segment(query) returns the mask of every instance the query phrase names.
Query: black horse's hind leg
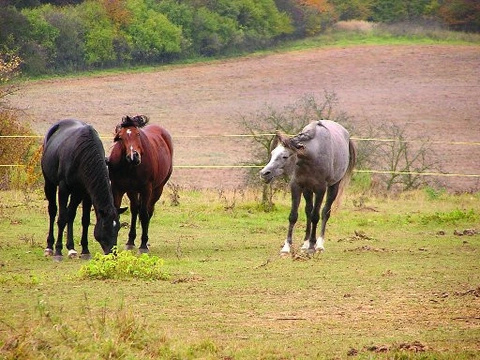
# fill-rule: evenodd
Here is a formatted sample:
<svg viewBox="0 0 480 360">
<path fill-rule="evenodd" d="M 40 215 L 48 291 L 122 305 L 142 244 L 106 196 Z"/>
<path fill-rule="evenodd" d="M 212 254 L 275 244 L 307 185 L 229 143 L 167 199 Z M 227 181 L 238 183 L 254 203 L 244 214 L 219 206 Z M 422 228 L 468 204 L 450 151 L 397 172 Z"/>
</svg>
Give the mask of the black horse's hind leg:
<svg viewBox="0 0 480 360">
<path fill-rule="evenodd" d="M 315 251 L 315 246 L 317 241 L 316 236 L 317 227 L 320 217 L 320 212 L 321 204 L 322 204 L 325 193 L 325 189 L 319 189 L 321 190 L 315 192 L 315 197 L 314 204 L 311 215 L 312 229 L 310 235 L 309 243 L 309 247 L 308 250 L 311 251 Z"/>
<path fill-rule="evenodd" d="M 82 230 L 81 245 L 82 247 L 81 258 L 87 260 L 91 258 L 90 253 L 88 246 L 88 230 L 90 223 L 90 211 L 92 206 L 92 202 L 89 196 L 87 195 L 83 198 L 82 209 Z"/>
<path fill-rule="evenodd" d="M 54 234 L 54 228 L 55 220 L 57 212 L 56 196 L 57 192 L 57 186 L 46 179 L 45 182 L 44 189 L 45 195 L 48 201 L 49 225 L 49 230 L 47 238 L 47 246 L 44 252 L 45 256 L 49 256 L 53 255 L 53 246 L 55 241 Z"/>
<path fill-rule="evenodd" d="M 70 202 L 68 206 L 67 213 L 68 220 L 67 221 L 67 236 L 66 247 L 68 251 L 68 258 L 72 258 L 77 256 L 77 252 L 76 252 L 74 247 L 73 224 L 74 220 L 76 216 L 76 212 L 79 205 L 82 199 L 81 196 L 76 195 L 72 194 L 70 198 Z"/>
<path fill-rule="evenodd" d="M 128 240 L 126 244 L 126 250 L 130 250 L 135 248 L 136 230 L 136 224 L 138 215 L 139 207 L 139 197 L 138 193 L 131 192 L 127 192 L 127 195 L 130 201 L 131 220 L 130 229 L 128 236 Z"/>
<path fill-rule="evenodd" d="M 326 229 L 326 225 L 330 217 L 331 213 L 331 209 L 332 205 L 336 198 L 338 194 L 339 188 L 339 182 L 329 187 L 328 186 L 326 202 L 324 207 L 322 210 L 322 222 L 321 227 L 320 236 L 317 240 L 317 243 L 315 249 L 317 250 L 324 251 L 324 238 Z"/>
<path fill-rule="evenodd" d="M 291 186 L 291 197 L 292 201 L 291 210 L 289 216 L 289 226 L 286 240 L 281 250 L 281 253 L 290 253 L 291 247 L 293 243 L 293 230 L 296 223 L 298 219 L 298 209 L 300 202 L 302 193 L 302 189 L 297 185 L 292 183 Z"/>
<path fill-rule="evenodd" d="M 311 216 L 313 208 L 313 192 L 309 190 L 305 190 L 304 189 L 303 194 L 306 204 L 305 203 L 306 224 L 306 228 L 304 240 L 304 244 L 302 246 L 302 250 L 305 250 L 309 248 L 309 243 L 311 231 Z"/>
<path fill-rule="evenodd" d="M 59 213 L 57 223 L 58 227 L 58 231 L 57 240 L 55 244 L 55 251 L 54 255 L 57 261 L 62 259 L 63 237 L 63 233 L 66 226 L 68 222 L 68 213 L 67 206 L 69 194 L 64 184 L 61 183 L 59 187 L 58 195 L 59 209 Z"/>
</svg>

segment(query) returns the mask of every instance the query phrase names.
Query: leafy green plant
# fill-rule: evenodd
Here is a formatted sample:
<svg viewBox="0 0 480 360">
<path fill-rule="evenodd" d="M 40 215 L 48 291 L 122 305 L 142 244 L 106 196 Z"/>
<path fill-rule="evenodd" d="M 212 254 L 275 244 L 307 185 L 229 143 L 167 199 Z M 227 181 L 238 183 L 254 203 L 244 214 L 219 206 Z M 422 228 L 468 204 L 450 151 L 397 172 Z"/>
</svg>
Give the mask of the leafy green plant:
<svg viewBox="0 0 480 360">
<path fill-rule="evenodd" d="M 104 255 L 97 253 L 91 261 L 81 267 L 79 271 L 79 277 L 86 279 L 118 279 L 137 278 L 147 280 L 166 280 L 170 277 L 163 269 L 163 260 L 155 256 L 151 256 L 144 254 L 137 256 L 130 251 L 126 251 L 115 253 L 115 251 L 108 255 Z"/>
<path fill-rule="evenodd" d="M 425 215 L 421 216 L 420 221 L 422 224 L 426 224 L 434 222 L 441 224 L 456 224 L 462 221 L 474 222 L 474 221 L 478 220 L 479 216 L 473 209 L 465 210 L 456 209 L 449 212 L 436 212 L 431 215 Z"/>
</svg>

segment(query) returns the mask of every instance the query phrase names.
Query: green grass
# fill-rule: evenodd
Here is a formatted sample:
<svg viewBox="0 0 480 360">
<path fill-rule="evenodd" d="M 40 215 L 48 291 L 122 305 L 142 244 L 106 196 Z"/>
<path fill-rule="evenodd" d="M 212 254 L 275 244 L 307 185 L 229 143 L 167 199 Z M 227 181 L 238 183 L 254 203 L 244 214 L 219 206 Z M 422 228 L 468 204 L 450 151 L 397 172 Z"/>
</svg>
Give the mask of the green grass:
<svg viewBox="0 0 480 360">
<path fill-rule="evenodd" d="M 250 191 L 240 193 L 180 190 L 180 206 L 170 206 L 168 192 L 157 206 L 150 230 L 152 263 L 131 262 L 149 269 L 159 259 L 163 260 L 162 273 L 170 275 L 159 280 L 144 275 L 113 276 L 100 280 L 82 274 L 82 270 L 97 263 L 66 259 L 59 263 L 43 256 L 48 222 L 45 202 L 41 192 L 30 194 L 28 203 L 20 192 L 2 192 L 0 207 L 0 302 L 3 306 L 0 318 L 0 358 L 11 359 L 298 359 L 345 359 L 356 353 L 355 359 L 387 358 L 406 359 L 472 359 L 478 356 L 480 288 L 479 255 L 480 247 L 480 227 L 479 194 L 451 195 L 443 193 L 432 199 L 427 192 L 404 193 L 395 198 L 350 194 L 332 217 L 327 230 L 326 251 L 310 258 L 297 254 L 291 257 L 279 257 L 279 250 L 286 233 L 289 208 L 289 195 L 277 194 L 275 211 L 267 213 L 258 210 L 257 201 L 260 194 Z M 295 235 L 296 245 L 300 245 L 304 226 L 302 213 Z M 119 247 L 126 241 L 128 229 L 120 230 Z M 91 235 L 91 251 L 100 252 L 100 248 Z M 469 235 L 455 235 L 467 229 L 477 229 Z M 78 223 L 75 230 L 78 239 L 80 229 Z M 129 221 L 128 215 L 122 215 L 122 221 Z"/>
</svg>

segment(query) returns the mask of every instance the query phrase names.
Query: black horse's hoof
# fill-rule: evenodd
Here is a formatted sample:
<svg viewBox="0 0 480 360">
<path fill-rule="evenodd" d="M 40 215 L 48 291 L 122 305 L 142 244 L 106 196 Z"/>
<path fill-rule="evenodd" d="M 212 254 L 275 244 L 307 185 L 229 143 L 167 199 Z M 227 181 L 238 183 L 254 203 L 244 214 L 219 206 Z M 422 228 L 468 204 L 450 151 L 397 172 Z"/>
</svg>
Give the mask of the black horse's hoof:
<svg viewBox="0 0 480 360">
<path fill-rule="evenodd" d="M 72 259 L 77 258 L 78 254 L 76 250 L 72 249 L 71 248 L 68 252 L 68 258 Z"/>
<path fill-rule="evenodd" d="M 46 248 L 44 251 L 44 256 L 47 257 L 53 256 L 53 250 L 49 248 Z"/>
<path fill-rule="evenodd" d="M 139 248 L 138 251 L 140 254 L 147 254 L 149 253 L 149 249 L 147 248 Z"/>
<path fill-rule="evenodd" d="M 61 262 L 63 260 L 63 256 L 61 255 L 54 255 L 53 258 L 54 261 L 57 262 Z"/>
<path fill-rule="evenodd" d="M 90 260 L 91 258 L 91 254 L 89 253 L 85 254 L 81 254 L 80 257 L 82 260 Z"/>
<path fill-rule="evenodd" d="M 126 244 L 125 246 L 125 250 L 134 250 L 136 249 L 135 245 L 130 244 Z"/>
</svg>

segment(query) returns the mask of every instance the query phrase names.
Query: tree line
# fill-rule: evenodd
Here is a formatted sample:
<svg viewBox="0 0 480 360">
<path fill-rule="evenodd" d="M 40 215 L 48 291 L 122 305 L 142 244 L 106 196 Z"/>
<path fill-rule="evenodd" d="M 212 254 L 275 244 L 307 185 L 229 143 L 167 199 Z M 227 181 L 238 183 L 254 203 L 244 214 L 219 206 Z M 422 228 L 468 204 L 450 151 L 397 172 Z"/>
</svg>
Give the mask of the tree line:
<svg viewBox="0 0 480 360">
<path fill-rule="evenodd" d="M 451 29 L 466 31 L 480 31 L 480 3 L 475 0 L 183 0 L 0 0 L 0 53 L 6 62 L 10 56 L 18 56 L 22 61 L 22 72 L 29 75 L 53 74 L 105 68 L 167 63 L 177 60 L 201 57 L 227 56 L 266 48 L 285 40 L 313 36 L 325 31 L 337 21 L 354 19 L 388 23 L 401 21 L 426 20 L 440 22 Z"/>
</svg>

